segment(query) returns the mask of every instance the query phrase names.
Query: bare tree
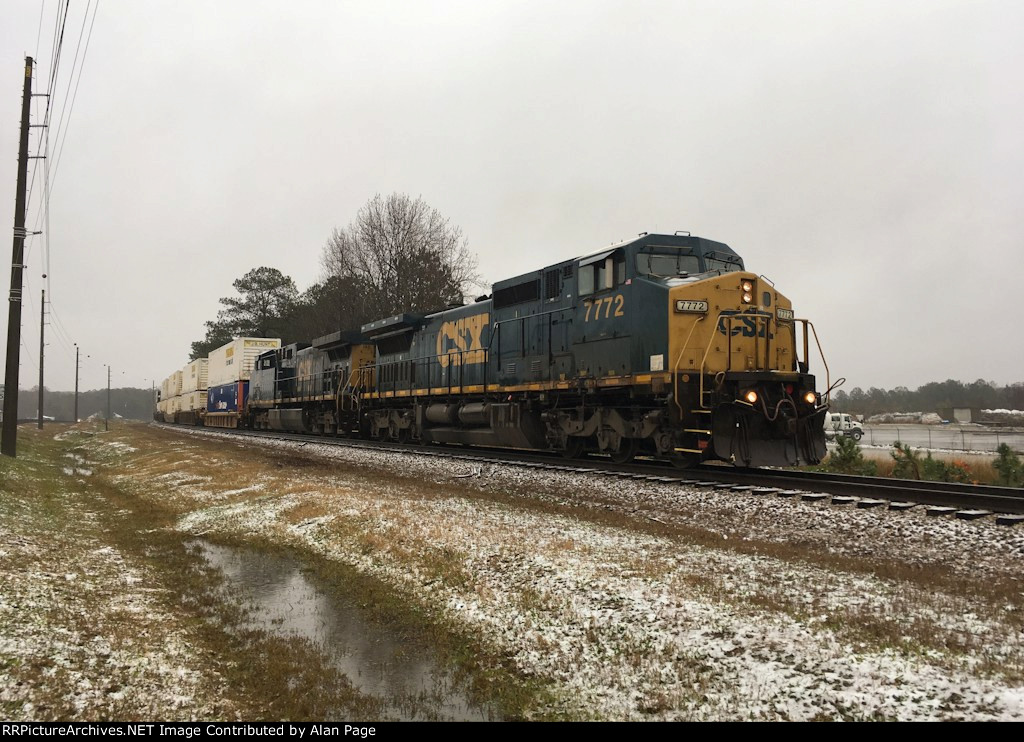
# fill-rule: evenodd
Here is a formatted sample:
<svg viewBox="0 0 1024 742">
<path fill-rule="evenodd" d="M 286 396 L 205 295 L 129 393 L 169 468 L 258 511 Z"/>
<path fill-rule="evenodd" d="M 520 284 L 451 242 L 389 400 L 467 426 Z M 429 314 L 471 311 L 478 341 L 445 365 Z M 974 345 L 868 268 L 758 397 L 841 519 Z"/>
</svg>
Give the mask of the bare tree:
<svg viewBox="0 0 1024 742">
<path fill-rule="evenodd" d="M 413 200 L 408 195 L 394 193 L 385 198 L 378 194 L 359 210 L 354 221 L 343 229 L 335 228 L 324 249 L 322 260 L 326 280 L 335 279 L 339 294 L 339 301 L 346 305 L 349 318 L 365 321 L 404 311 L 429 312 L 463 301 L 469 291 L 479 285 L 476 257 L 469 252 L 468 243 L 461 230 L 420 198 Z M 342 322 L 352 327 L 357 322 Z"/>
</svg>

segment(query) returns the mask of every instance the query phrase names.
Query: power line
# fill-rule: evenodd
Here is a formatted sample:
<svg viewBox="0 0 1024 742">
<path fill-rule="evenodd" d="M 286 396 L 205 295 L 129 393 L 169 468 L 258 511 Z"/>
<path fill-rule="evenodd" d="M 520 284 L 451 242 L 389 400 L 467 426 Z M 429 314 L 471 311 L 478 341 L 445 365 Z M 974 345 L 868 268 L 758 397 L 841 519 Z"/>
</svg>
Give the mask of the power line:
<svg viewBox="0 0 1024 742">
<path fill-rule="evenodd" d="M 98 11 L 99 0 L 89 0 L 84 11 L 71 69 L 68 75 L 65 93 L 62 101 L 51 154 L 51 123 L 57 110 L 54 100 L 57 96 L 63 44 L 69 12 L 69 0 L 65 0 L 62 7 L 58 1 L 54 30 L 54 47 L 51 55 L 50 88 L 43 120 L 45 134 L 38 142 L 37 155 L 42 151 L 43 187 L 42 199 L 38 203 L 33 231 L 43 233 L 41 259 L 47 279 L 46 288 L 52 294 L 51 278 L 50 201 L 70 125 Z M 39 167 L 33 167 L 28 198 L 30 204 Z M 33 234 L 29 239 L 27 254 L 31 254 Z M 92 11 L 91 22 L 89 16 L 90 7 Z M 42 13 L 39 26 L 41 33 Z M 86 34 L 86 23 L 90 26 Z"/>
<path fill-rule="evenodd" d="M 47 110 L 48 114 L 45 123 L 45 142 L 43 174 L 44 180 L 43 206 L 44 214 L 44 224 L 43 243 L 45 272 L 43 276 L 49 289 L 51 233 L 50 235 L 50 197 L 51 193 L 50 182 L 51 161 L 50 157 L 51 125 L 53 110 L 53 103 L 59 79 L 59 69 L 66 25 L 69 12 L 70 0 L 66 0 L 65 5 L 59 40 L 56 45 L 54 66 L 51 72 L 51 77 Z M 58 129 L 63 118 L 67 96 L 65 94 L 65 103 L 61 108 L 61 117 L 58 121 Z M 77 58 L 77 53 L 72 65 L 72 76 Z M 68 91 L 69 90 L 71 77 L 69 77 Z"/>
<path fill-rule="evenodd" d="M 35 361 L 28 346 L 25 342 L 24 336 L 21 337 L 21 342 L 23 357 L 22 363 L 26 357 L 35 373 L 38 373 L 38 365 Z"/>
<path fill-rule="evenodd" d="M 38 158 L 41 150 L 44 170 L 47 169 L 49 150 L 49 127 L 53 106 L 54 92 L 58 76 L 63 40 L 70 0 L 65 0 L 63 7 L 63 18 L 60 0 L 58 0 L 54 29 L 50 61 L 48 89 L 46 95 L 47 100 L 42 125 L 48 133 L 39 143 L 36 152 Z M 29 191 L 29 200 L 34 189 L 34 183 L 38 169 L 34 166 Z M 36 225 L 38 228 L 38 217 Z"/>
<path fill-rule="evenodd" d="M 44 173 L 48 170 L 49 142 L 49 127 L 54 97 L 53 93 L 58 72 L 61 48 L 63 43 L 63 36 L 70 0 L 65 0 L 63 18 L 63 23 L 61 17 L 61 4 L 58 0 L 51 51 L 48 88 L 46 95 L 46 107 L 44 112 L 42 126 L 46 131 L 45 136 L 41 138 L 37 146 L 36 153 L 37 161 L 41 159 Z M 33 167 L 32 176 L 26 200 L 26 212 L 29 208 L 39 165 Z M 43 202 L 40 203 L 33 231 L 38 231 L 39 223 L 43 215 Z M 46 196 L 44 192 L 44 202 Z"/>
<path fill-rule="evenodd" d="M 39 21 L 37 33 L 37 42 L 35 52 L 34 59 L 38 59 L 38 54 L 40 41 L 41 37 L 42 23 L 43 20 L 46 2 L 44 0 L 41 4 Z"/>
<path fill-rule="evenodd" d="M 88 0 L 86 10 L 83 16 L 83 21 L 76 47 L 75 55 L 73 59 L 71 73 L 69 74 L 67 87 L 65 93 L 61 106 L 61 112 L 56 129 L 59 134 L 65 113 L 67 109 L 67 103 L 74 77 L 74 72 L 77 65 L 79 50 L 80 52 L 82 38 L 84 37 L 85 25 L 88 19 L 88 13 L 92 0 Z"/>
<path fill-rule="evenodd" d="M 92 6 L 92 0 L 89 0 L 85 12 L 74 59 L 68 83 L 68 90 L 65 95 L 64 103 L 67 103 L 67 92 L 70 92 L 72 79 L 74 79 L 74 90 L 69 108 L 62 107 L 61 115 L 57 127 L 55 157 L 50 185 L 51 193 L 55 181 L 70 123 L 85 62 L 98 9 L 99 0 Z M 78 51 L 81 45 L 90 6 L 93 7 L 93 13 L 80 64 L 78 62 Z M 64 122 L 65 109 L 67 113 L 67 123 Z M 75 78 L 76 67 L 78 72 L 77 78 Z"/>
<path fill-rule="evenodd" d="M 61 342 L 69 352 L 73 352 L 72 346 L 74 345 L 71 335 L 67 330 L 57 315 L 55 308 L 52 301 L 49 302 L 50 310 L 51 325 L 55 332 L 54 334 Z"/>
<path fill-rule="evenodd" d="M 60 4 L 58 2 L 58 8 L 57 17 L 55 22 L 54 45 L 51 57 L 51 61 L 50 76 L 48 90 L 51 94 L 55 88 L 58 75 L 64 35 L 69 8 L 70 0 L 65 0 L 64 5 L 63 20 L 61 16 Z M 47 106 L 48 115 L 52 105 L 52 94 Z M 59 25 L 59 38 L 57 34 L 57 25 Z M 47 124 L 49 121 L 49 114 L 47 119 Z"/>
</svg>

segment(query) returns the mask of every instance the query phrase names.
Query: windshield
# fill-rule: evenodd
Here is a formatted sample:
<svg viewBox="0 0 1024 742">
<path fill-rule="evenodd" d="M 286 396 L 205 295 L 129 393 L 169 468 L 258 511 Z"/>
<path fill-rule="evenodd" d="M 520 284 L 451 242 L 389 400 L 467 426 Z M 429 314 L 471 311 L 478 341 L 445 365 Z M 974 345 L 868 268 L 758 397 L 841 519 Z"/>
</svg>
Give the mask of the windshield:
<svg viewBox="0 0 1024 742">
<path fill-rule="evenodd" d="M 742 270 L 742 264 L 737 256 L 728 255 L 717 253 L 705 253 L 704 259 L 707 271 L 718 270 L 724 273 L 729 272 Z"/>
<path fill-rule="evenodd" d="M 681 252 L 671 254 L 661 254 L 639 253 L 637 257 L 637 274 L 655 277 L 672 277 L 686 275 L 700 272 L 698 256 Z"/>
</svg>

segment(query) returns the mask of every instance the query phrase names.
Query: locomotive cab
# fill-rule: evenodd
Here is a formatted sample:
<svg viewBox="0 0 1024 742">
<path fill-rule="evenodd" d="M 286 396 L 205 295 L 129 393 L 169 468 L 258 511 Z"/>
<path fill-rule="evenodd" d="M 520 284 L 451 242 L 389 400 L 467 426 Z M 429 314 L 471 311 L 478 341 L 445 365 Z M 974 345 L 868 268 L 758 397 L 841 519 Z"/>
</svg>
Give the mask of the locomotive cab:
<svg viewBox="0 0 1024 742">
<path fill-rule="evenodd" d="M 744 270 L 739 262 L 726 269 L 707 272 L 693 280 L 670 281 L 666 311 L 669 316 L 668 359 L 672 379 L 674 415 L 692 423 L 684 427 L 686 443 L 675 448 L 678 454 L 725 460 L 743 466 L 817 464 L 825 455 L 824 437 L 818 432 L 827 408 L 816 391 L 816 379 L 809 371 L 809 339 L 814 327 L 806 320 L 796 318 L 791 302 L 766 279 Z"/>
<path fill-rule="evenodd" d="M 743 466 L 816 464 L 825 454 L 824 438 L 819 431 L 827 407 L 815 390 L 815 377 L 809 373 L 808 338 L 814 327 L 795 317 L 791 302 L 766 279 L 746 271 L 742 258 L 725 244 L 685 234 L 665 235 L 643 234 L 638 239 L 616 245 L 577 260 L 577 300 L 572 346 L 577 377 L 598 388 L 620 386 L 630 389 L 629 399 L 609 399 L 624 422 L 618 436 L 641 436 L 643 446 L 684 466 L 707 459 L 719 459 Z M 611 442 L 611 452 L 629 450 L 628 441 Z M 643 399 L 652 405 L 647 411 L 638 402 Z"/>
</svg>

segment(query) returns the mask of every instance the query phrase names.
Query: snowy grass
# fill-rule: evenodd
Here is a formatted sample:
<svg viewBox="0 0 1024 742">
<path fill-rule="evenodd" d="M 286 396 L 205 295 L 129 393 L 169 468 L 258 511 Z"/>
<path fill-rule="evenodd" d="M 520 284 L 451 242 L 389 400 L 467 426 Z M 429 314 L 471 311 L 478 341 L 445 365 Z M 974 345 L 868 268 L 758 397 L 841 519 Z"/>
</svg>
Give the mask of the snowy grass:
<svg viewBox="0 0 1024 742">
<path fill-rule="evenodd" d="M 1024 616 L 1019 577 L 1024 556 L 1024 533 L 990 524 L 935 520 L 917 512 L 899 514 L 693 489 L 487 464 L 475 477 L 464 463 L 438 458 L 279 442 L 242 444 L 218 433 L 149 431 L 155 440 L 185 440 L 148 471 L 134 462 L 125 477 L 158 477 L 167 471 L 215 477 L 212 482 L 186 482 L 170 497 L 183 531 L 263 540 L 305 550 L 384 581 L 450 620 L 477 632 L 525 677 L 542 677 L 557 690 L 549 706 L 532 710 L 584 718 L 653 719 L 1024 719 Z M 222 461 L 216 475 L 203 462 Z M 245 460 L 244 476 L 235 462 Z"/>
</svg>

